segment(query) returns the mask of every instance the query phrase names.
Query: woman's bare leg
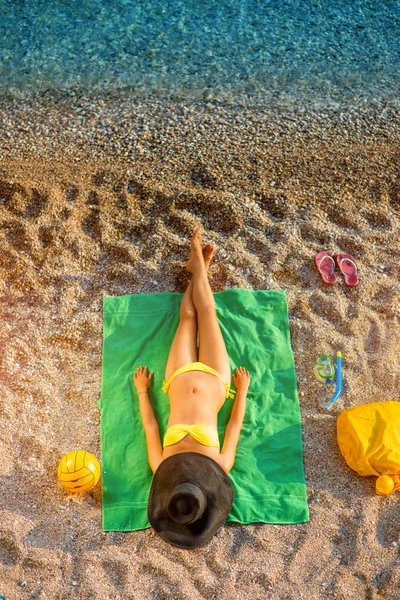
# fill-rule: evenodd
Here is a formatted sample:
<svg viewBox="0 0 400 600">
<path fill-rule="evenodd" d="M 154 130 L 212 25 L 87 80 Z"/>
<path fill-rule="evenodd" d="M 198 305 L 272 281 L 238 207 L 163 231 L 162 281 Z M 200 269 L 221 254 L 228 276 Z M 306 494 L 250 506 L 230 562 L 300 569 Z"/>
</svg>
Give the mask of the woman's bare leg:
<svg viewBox="0 0 400 600">
<path fill-rule="evenodd" d="M 218 371 L 228 383 L 231 379 L 231 374 L 229 360 L 224 342 L 217 318 L 214 297 L 208 280 L 208 276 L 203 259 L 201 248 L 201 237 L 199 232 L 196 232 L 191 241 L 191 255 L 186 267 L 192 274 L 193 289 L 192 292 L 192 298 L 197 314 L 197 322 L 200 338 L 199 357 L 199 361 L 204 363 Z"/>
<path fill-rule="evenodd" d="M 171 347 L 166 367 L 165 380 L 167 381 L 172 374 L 178 369 L 183 366 L 198 361 L 197 336 L 197 315 L 195 307 L 192 300 L 193 278 L 192 278 L 186 290 L 181 302 L 180 309 L 180 321 L 174 338 Z M 212 257 L 214 250 L 208 243 L 203 250 L 202 257 L 205 267 L 207 270 Z"/>
</svg>

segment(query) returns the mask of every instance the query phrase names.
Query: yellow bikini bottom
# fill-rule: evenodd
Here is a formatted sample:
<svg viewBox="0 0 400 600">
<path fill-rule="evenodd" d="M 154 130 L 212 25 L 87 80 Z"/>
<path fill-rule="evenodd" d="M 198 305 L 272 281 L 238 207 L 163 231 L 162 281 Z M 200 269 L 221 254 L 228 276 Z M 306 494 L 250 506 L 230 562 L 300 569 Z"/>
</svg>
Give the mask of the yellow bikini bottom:
<svg viewBox="0 0 400 600">
<path fill-rule="evenodd" d="M 172 374 L 168 381 L 163 383 L 162 391 L 166 393 L 168 392 L 170 385 L 173 379 L 177 376 L 183 373 L 193 371 L 200 371 L 208 373 L 213 375 L 217 377 L 221 380 L 225 387 L 226 393 L 226 398 L 234 398 L 235 391 L 230 387 L 229 383 L 225 382 L 222 376 L 216 371 L 202 362 L 194 362 L 180 368 Z"/>
<path fill-rule="evenodd" d="M 180 441 L 188 435 L 192 437 L 201 444 L 206 446 L 220 448 L 218 433 L 213 427 L 203 424 L 175 424 L 167 429 L 164 439 L 164 447 L 173 445 Z"/>
</svg>

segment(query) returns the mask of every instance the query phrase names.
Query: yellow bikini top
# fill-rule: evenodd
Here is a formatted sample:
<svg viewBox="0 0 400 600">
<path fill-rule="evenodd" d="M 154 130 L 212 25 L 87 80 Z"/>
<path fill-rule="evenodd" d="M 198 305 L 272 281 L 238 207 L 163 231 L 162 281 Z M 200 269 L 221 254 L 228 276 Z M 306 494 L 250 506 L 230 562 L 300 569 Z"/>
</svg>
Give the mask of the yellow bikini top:
<svg viewBox="0 0 400 600">
<path fill-rule="evenodd" d="M 198 442 L 206 446 L 220 448 L 218 433 L 212 426 L 203 424 L 175 424 L 167 429 L 164 439 L 164 447 L 173 445 L 181 440 L 188 435 L 190 435 Z"/>
<path fill-rule="evenodd" d="M 170 385 L 173 379 L 177 376 L 183 373 L 193 371 L 200 371 L 208 373 L 213 375 L 217 377 L 221 380 L 225 387 L 226 391 L 226 398 L 234 398 L 235 390 L 230 387 L 229 383 L 227 383 L 219 373 L 207 365 L 201 362 L 194 362 L 180 368 L 172 374 L 168 381 L 163 383 L 162 391 L 166 393 L 168 392 Z"/>
</svg>

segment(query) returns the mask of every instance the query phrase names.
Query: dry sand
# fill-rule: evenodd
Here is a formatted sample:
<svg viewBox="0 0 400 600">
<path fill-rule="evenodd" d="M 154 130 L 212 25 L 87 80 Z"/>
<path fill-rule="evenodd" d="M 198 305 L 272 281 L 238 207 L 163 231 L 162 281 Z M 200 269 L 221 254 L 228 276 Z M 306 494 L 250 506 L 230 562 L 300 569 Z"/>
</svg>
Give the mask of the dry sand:
<svg viewBox="0 0 400 600">
<path fill-rule="evenodd" d="M 59 599 L 292 599 L 400 599 L 399 493 L 382 498 L 374 494 L 375 478 L 361 478 L 348 468 L 336 445 L 336 416 L 346 407 L 378 400 L 399 399 L 400 377 L 399 323 L 400 271 L 400 141 L 399 114 L 394 107 L 318 110 L 296 113 L 287 109 L 251 109 L 207 104 L 186 106 L 173 100 L 165 104 L 128 99 L 121 101 L 43 96 L 32 99 L 3 99 L 0 104 L 0 284 L 1 288 L 0 363 L 0 474 L 0 591 L 8 600 Z M 98 397 L 100 393 L 103 295 L 184 290 L 189 238 L 196 228 L 218 249 L 210 270 L 213 291 L 234 287 L 250 289 L 286 289 L 303 425 L 304 458 L 311 522 L 299 525 L 227 525 L 204 547 L 189 552 L 167 545 L 151 530 L 127 533 L 101 533 L 101 486 L 79 498 L 69 495 L 57 484 L 56 469 L 61 456 L 73 448 L 85 448 L 100 457 Z M 317 402 L 328 391 L 314 379 L 313 368 L 317 354 L 343 352 L 345 393 L 330 414 L 323 413 Z M 321 249 L 351 252 L 359 262 L 360 286 L 346 288 L 339 273 L 337 286 L 323 286 L 312 258 Z"/>
</svg>

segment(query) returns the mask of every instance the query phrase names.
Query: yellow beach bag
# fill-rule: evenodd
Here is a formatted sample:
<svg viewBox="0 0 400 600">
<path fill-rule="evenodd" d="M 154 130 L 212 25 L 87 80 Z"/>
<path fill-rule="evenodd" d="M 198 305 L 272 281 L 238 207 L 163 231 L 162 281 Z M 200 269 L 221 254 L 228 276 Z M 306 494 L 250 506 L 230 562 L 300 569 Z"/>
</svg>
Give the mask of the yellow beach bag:
<svg viewBox="0 0 400 600">
<path fill-rule="evenodd" d="M 348 465 L 360 475 L 365 476 L 378 475 L 376 483 L 376 493 L 380 495 L 388 494 L 400 488 L 400 402 L 387 401 L 365 404 L 344 410 L 337 419 L 337 438 L 340 449 Z"/>
</svg>

